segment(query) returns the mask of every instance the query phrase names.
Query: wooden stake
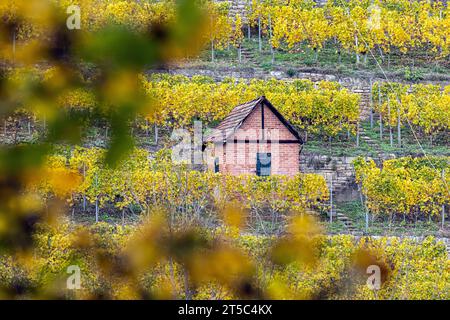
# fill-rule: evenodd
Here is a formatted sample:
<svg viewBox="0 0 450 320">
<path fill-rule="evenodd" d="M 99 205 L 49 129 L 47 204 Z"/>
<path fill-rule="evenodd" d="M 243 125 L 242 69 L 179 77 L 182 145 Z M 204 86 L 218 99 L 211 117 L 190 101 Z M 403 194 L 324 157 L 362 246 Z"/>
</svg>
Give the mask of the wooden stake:
<svg viewBox="0 0 450 320">
<path fill-rule="evenodd" d="M 397 107 L 397 132 L 398 146 L 401 147 L 401 124 L 400 113 L 399 104 Z"/>
<path fill-rule="evenodd" d="M 330 177 L 330 223 L 334 222 L 333 221 L 333 179 L 332 175 L 330 175 L 331 179 Z"/>
<path fill-rule="evenodd" d="M 360 143 L 360 134 L 359 123 L 357 123 L 357 129 L 356 142 L 356 146 L 359 147 Z"/>
<path fill-rule="evenodd" d="M 442 207 L 441 226 L 443 230 L 445 223 L 445 204 L 442 204 Z M 441 175 L 443 181 L 445 182 L 445 169 L 443 169 Z"/>
<path fill-rule="evenodd" d="M 247 18 L 247 26 L 248 36 L 248 40 L 252 39 L 251 38 L 251 32 L 250 21 L 249 17 L 251 12 L 251 0 L 248 0 L 249 14 Z"/>
<path fill-rule="evenodd" d="M 355 49 L 356 53 L 356 63 L 359 64 L 360 62 L 360 58 L 358 48 L 358 37 L 355 33 L 355 43 L 356 51 Z"/>
<path fill-rule="evenodd" d="M 370 88 L 369 101 L 370 107 L 370 126 L 372 130 L 373 128 L 373 96 L 372 83 L 372 79 L 370 79 Z"/>
<path fill-rule="evenodd" d="M 391 123 L 391 117 L 390 102 L 389 95 L 387 98 L 388 110 L 388 114 L 389 130 L 390 146 L 393 147 L 393 135 Z"/>
<path fill-rule="evenodd" d="M 271 51 L 272 61 L 271 61 L 273 65 L 275 59 L 274 58 L 274 49 L 272 45 L 272 38 L 271 21 L 271 17 L 269 13 L 268 17 L 269 37 L 270 47 Z"/>
<path fill-rule="evenodd" d="M 381 118 L 379 119 L 380 125 L 380 139 L 382 142 L 383 138 L 383 122 L 381 110 L 381 102 L 382 104 L 381 97 L 381 90 L 380 88 L 381 84 L 379 81 L 378 90 L 378 98 L 380 110 L 379 117 Z"/>
<path fill-rule="evenodd" d="M 84 193 L 83 194 L 83 211 L 86 212 L 86 197 Z M 86 177 L 86 166 L 84 162 L 83 165 L 83 181 Z"/>
<path fill-rule="evenodd" d="M 239 63 L 242 63 L 242 49 L 241 45 L 239 45 L 238 50 L 238 57 Z"/>
<path fill-rule="evenodd" d="M 259 52 L 263 51 L 262 50 L 262 46 L 261 31 L 261 18 L 262 17 L 258 16 L 258 38 Z"/>
<path fill-rule="evenodd" d="M 95 207 L 95 220 L 97 224 L 99 220 L 98 218 L 99 210 L 98 202 L 98 198 L 96 198 Z"/>
</svg>

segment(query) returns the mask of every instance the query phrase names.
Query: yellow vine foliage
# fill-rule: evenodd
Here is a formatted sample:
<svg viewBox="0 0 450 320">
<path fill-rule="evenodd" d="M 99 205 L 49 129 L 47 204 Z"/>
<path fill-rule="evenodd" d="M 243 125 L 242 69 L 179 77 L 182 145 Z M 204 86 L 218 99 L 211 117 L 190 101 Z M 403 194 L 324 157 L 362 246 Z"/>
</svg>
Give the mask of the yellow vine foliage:
<svg viewBox="0 0 450 320">
<path fill-rule="evenodd" d="M 436 157 L 416 158 L 406 157 L 384 161 L 382 169 L 377 168 L 373 160 L 366 161 L 364 158 L 357 158 L 354 162 L 357 182 L 361 184 L 363 193 L 367 199 L 367 205 L 370 211 L 374 214 L 378 214 L 412 216 L 435 216 L 441 214 L 442 206 L 450 204 L 450 193 L 448 187 L 450 180 L 448 173 L 450 159 L 447 157 Z"/>
<path fill-rule="evenodd" d="M 442 87 L 438 85 L 428 84 L 415 84 L 411 86 L 398 83 L 377 82 L 372 87 L 374 106 L 374 110 L 382 115 L 383 121 L 393 126 L 397 126 L 397 121 L 400 120 L 402 126 L 409 124 L 416 126 L 428 135 L 434 135 L 447 132 L 450 128 L 450 110 L 448 107 L 450 99 L 450 86 Z"/>
<path fill-rule="evenodd" d="M 254 99 L 264 94 L 278 110 L 293 124 L 300 128 L 312 133 L 322 133 L 333 137 L 343 130 L 355 131 L 359 115 L 359 96 L 340 86 L 338 83 L 323 81 L 316 84 L 309 80 L 303 80 L 285 81 L 272 79 L 268 80 L 253 79 L 248 83 L 242 80 L 228 78 L 220 82 L 214 82 L 212 78 L 201 76 L 195 76 L 191 78 L 179 75 L 153 74 L 148 80 L 144 80 L 143 84 L 147 93 L 157 101 L 155 108 L 160 111 L 156 118 L 152 113 L 151 118 L 161 125 L 172 122 L 174 127 L 182 127 L 191 125 L 193 119 L 199 119 L 208 123 L 214 121 L 222 120 L 235 106 Z"/>
</svg>

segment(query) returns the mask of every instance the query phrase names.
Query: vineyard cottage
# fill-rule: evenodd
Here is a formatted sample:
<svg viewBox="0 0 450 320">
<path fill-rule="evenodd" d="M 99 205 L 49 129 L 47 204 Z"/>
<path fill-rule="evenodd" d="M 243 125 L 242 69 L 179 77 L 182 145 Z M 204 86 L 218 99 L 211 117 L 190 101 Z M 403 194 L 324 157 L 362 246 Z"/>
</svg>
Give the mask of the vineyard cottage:
<svg viewBox="0 0 450 320">
<path fill-rule="evenodd" d="M 273 174 L 282 174 L 292 176 L 299 172 L 299 160 L 301 148 L 303 141 L 296 130 L 275 108 L 266 97 L 262 96 L 255 100 L 236 106 L 230 113 L 205 139 L 205 147 L 210 159 L 208 166 L 210 170 L 236 175 L 245 174 L 255 174 L 259 176 L 267 176 Z"/>
</svg>

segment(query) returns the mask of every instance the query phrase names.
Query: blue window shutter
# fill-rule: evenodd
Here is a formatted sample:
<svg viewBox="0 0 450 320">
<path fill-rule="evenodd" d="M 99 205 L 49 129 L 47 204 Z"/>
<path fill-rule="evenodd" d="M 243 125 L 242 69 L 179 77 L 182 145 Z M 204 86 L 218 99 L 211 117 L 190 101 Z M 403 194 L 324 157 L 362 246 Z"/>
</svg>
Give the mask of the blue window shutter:
<svg viewBox="0 0 450 320">
<path fill-rule="evenodd" d="M 257 153 L 256 171 L 257 176 L 260 176 L 261 174 L 261 166 L 260 157 L 260 153 Z"/>
<path fill-rule="evenodd" d="M 217 173 L 219 172 L 219 159 L 217 156 L 214 161 L 214 172 Z"/>
<path fill-rule="evenodd" d="M 259 176 L 269 176 L 271 173 L 271 153 L 257 153 L 257 161 L 256 174 Z"/>
</svg>

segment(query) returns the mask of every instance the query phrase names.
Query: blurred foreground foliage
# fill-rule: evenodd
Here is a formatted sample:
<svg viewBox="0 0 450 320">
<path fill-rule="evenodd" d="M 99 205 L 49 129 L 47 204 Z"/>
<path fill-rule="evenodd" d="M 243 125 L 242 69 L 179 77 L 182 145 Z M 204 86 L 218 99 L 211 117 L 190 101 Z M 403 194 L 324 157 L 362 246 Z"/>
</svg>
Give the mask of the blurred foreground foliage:
<svg viewBox="0 0 450 320">
<path fill-rule="evenodd" d="M 181 0 L 171 3 L 172 17 L 163 23 L 149 22 L 148 28 L 138 30 L 119 23 L 113 19 L 105 19 L 96 27 L 91 27 L 89 17 L 99 12 L 96 1 L 85 1 L 81 7 L 82 29 L 69 30 L 65 23 L 68 17 L 66 10 L 69 3 L 44 0 L 8 1 L 0 6 L 0 14 L 3 18 L 0 27 L 1 68 L 0 79 L 1 117 L 5 118 L 17 112 L 22 111 L 35 115 L 44 122 L 48 133 L 42 142 L 59 142 L 78 143 L 87 118 L 103 119 L 111 129 L 111 140 L 106 160 L 111 165 L 120 160 L 134 144 L 128 125 L 139 113 L 150 114 L 153 107 L 151 99 L 142 91 L 140 74 L 148 68 L 165 64 L 180 58 L 192 56 L 205 44 L 206 38 L 203 36 L 207 29 L 207 11 L 201 1 Z M 80 94 L 84 95 L 82 101 L 91 107 L 87 116 L 86 110 L 60 108 L 61 98 L 67 99 Z M 22 44 L 16 43 L 17 32 L 21 32 L 24 26 L 41 31 Z M 35 37 L 36 46 L 30 45 Z M 47 151 L 42 147 L 42 155 Z M 16 52 L 19 48 L 25 52 Z"/>
<path fill-rule="evenodd" d="M 119 299 L 231 299 L 235 298 L 302 299 L 449 299 L 450 268 L 444 244 L 428 238 L 421 242 L 391 238 L 370 239 L 366 238 L 356 239 L 352 236 L 322 236 L 312 220 L 306 217 L 297 217 L 292 220 L 287 234 L 280 238 L 231 233 L 232 226 L 224 226 L 213 231 L 198 228 L 178 229 L 171 228 L 163 212 L 154 212 L 150 219 L 146 219 L 137 227 L 124 227 L 101 223 L 86 227 L 63 221 L 57 224 L 40 225 L 33 237 L 36 247 L 27 254 L 1 254 L 0 267 L 0 298 Z M 81 271 L 81 288 L 74 290 L 66 289 L 67 268 L 71 265 L 78 265 Z M 369 265 L 379 265 L 381 272 L 381 290 L 373 290 L 368 288 L 366 270 Z"/>
<path fill-rule="evenodd" d="M 34 143 L 4 146 L 0 149 L 0 250 L 30 250 L 34 246 L 33 233 L 38 223 L 47 220 L 49 210 L 37 202 L 39 195 L 25 190 L 25 185 L 36 176 L 42 176 L 46 169 L 42 168 L 47 154 L 54 148 L 55 143 L 76 144 L 80 142 L 82 131 L 89 124 L 87 117 L 107 122 L 110 128 L 111 139 L 103 161 L 112 168 L 123 159 L 134 146 L 128 123 L 140 112 L 149 112 L 152 107 L 151 101 L 141 90 L 139 75 L 145 68 L 166 63 L 183 55 L 195 54 L 202 39 L 201 35 L 205 30 L 206 11 L 198 1 L 183 0 L 172 2 L 173 17 L 163 24 L 151 24 L 144 30 L 136 30 L 107 19 L 95 28 L 82 25 L 80 30 L 69 30 L 66 24 L 68 3 L 45 0 L 3 1 L 0 6 L 0 49 L 1 54 L 0 89 L 0 117 L 4 119 L 18 112 L 36 114 L 43 122 L 46 130 Z M 59 102 L 62 96 L 69 96 L 74 92 L 85 92 L 85 101 L 96 101 L 87 115 L 84 110 L 59 108 Z M 96 1 L 84 1 L 81 6 L 83 20 L 88 26 L 91 16 L 97 12 Z M 94 74 L 85 74 L 87 64 Z M 86 4 L 90 5 L 90 12 L 83 11 Z M 22 37 L 28 41 L 18 45 Z M 55 206 L 62 208 L 55 201 Z"/>
</svg>

